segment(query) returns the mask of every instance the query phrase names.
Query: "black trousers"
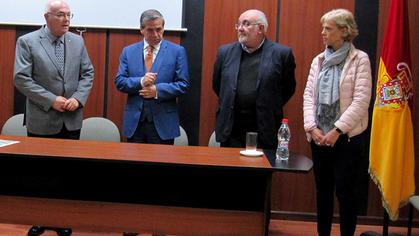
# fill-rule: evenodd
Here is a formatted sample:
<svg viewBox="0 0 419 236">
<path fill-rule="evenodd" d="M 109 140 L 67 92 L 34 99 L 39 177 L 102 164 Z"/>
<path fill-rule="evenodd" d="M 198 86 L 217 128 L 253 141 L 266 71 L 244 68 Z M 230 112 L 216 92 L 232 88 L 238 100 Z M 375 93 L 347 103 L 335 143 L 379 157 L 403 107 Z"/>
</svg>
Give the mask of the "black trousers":
<svg viewBox="0 0 419 236">
<path fill-rule="evenodd" d="M 362 158 L 367 158 L 363 155 L 363 151 L 366 145 L 364 134 L 360 134 L 349 139 L 347 135 L 341 135 L 333 147 L 317 146 L 312 140 L 311 144 L 316 188 L 317 216 L 317 228 L 319 236 L 330 236 L 332 222 L 334 210 L 334 193 L 336 190 L 336 194 L 339 204 L 340 227 L 341 236 L 353 236 L 355 231 L 357 220 L 357 174 L 362 163 Z"/>
<path fill-rule="evenodd" d="M 80 129 L 72 131 L 67 130 L 66 126 L 63 123 L 63 126 L 60 132 L 56 134 L 48 135 L 35 134 L 33 133 L 27 132 L 27 135 L 30 137 L 35 137 L 48 138 L 67 139 L 79 140 L 81 131 Z"/>
<path fill-rule="evenodd" d="M 255 111 L 235 111 L 234 116 L 234 121 L 231 133 L 226 141 L 220 143 L 220 147 L 229 147 L 244 148 L 246 145 L 246 132 L 258 132 L 257 144 L 257 148 L 262 149 L 276 149 L 276 147 L 262 142 L 260 133 L 257 126 L 256 115 Z M 271 127 L 274 129 L 276 127 Z"/>
<path fill-rule="evenodd" d="M 141 143 L 158 144 L 173 145 L 174 143 L 174 139 L 165 140 L 161 139 L 155 127 L 155 125 L 153 121 L 143 120 L 145 121 L 139 121 L 139 123 L 133 136 L 127 139 L 128 142 L 135 143 Z"/>
</svg>

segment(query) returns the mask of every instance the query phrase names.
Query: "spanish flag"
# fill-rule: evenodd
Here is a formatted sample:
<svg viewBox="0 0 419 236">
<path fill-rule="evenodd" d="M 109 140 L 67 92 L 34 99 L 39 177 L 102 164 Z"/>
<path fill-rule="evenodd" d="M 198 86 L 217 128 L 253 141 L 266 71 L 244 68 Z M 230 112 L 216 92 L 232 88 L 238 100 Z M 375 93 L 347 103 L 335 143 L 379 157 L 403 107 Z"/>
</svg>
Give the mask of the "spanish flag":
<svg viewBox="0 0 419 236">
<path fill-rule="evenodd" d="M 370 161 L 369 172 L 371 177 L 378 187 L 381 193 L 383 206 L 386 210 L 391 220 L 398 220 L 399 208 L 407 204 L 409 197 L 413 195 L 415 191 L 414 172 L 415 163 L 414 158 L 414 147 L 412 117 L 413 80 L 412 76 L 409 37 L 409 29 L 407 5 L 407 0 L 391 0 L 380 60 L 379 67 L 376 90 L 376 95 L 373 112 L 370 148 Z"/>
</svg>

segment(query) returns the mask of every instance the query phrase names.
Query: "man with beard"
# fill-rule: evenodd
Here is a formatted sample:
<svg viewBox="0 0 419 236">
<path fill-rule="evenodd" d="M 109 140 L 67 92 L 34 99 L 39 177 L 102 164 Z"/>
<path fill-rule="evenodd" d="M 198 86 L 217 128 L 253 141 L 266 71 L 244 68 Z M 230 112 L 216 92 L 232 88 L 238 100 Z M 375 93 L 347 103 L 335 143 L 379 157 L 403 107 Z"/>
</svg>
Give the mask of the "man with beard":
<svg viewBox="0 0 419 236">
<path fill-rule="evenodd" d="M 219 98 L 219 106 L 216 119 L 216 140 L 224 147 L 245 147 L 246 132 L 258 132 L 258 147 L 265 149 L 275 149 L 277 144 L 277 133 L 283 117 L 283 107 L 294 93 L 296 84 L 294 71 L 296 66 L 292 52 L 290 48 L 268 40 L 266 36 L 268 24 L 265 14 L 259 10 L 251 9 L 241 14 L 236 25 L 238 41 L 230 44 L 221 46 L 218 51 L 213 73 L 213 90 Z"/>
</svg>

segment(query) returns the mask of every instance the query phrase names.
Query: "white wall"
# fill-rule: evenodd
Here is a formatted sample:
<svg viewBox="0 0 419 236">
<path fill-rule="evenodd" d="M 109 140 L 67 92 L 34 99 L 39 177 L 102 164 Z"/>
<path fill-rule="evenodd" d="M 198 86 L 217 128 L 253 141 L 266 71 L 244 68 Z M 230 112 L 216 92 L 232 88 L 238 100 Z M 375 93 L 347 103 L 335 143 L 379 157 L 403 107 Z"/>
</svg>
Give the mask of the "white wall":
<svg viewBox="0 0 419 236">
<path fill-rule="evenodd" d="M 145 10 L 153 8 L 159 10 L 163 15 L 165 19 L 165 30 L 170 30 L 184 31 L 187 29 L 182 29 L 182 8 L 183 0 L 90 0 L 66 0 L 75 16 L 71 21 L 71 25 L 75 27 L 98 28 L 121 29 L 139 29 L 139 18 L 141 13 Z M 43 17 L 47 0 L 42 1 L 36 0 L 2 0 L 0 4 L 0 24 L 13 25 L 42 25 L 45 21 Z"/>
</svg>

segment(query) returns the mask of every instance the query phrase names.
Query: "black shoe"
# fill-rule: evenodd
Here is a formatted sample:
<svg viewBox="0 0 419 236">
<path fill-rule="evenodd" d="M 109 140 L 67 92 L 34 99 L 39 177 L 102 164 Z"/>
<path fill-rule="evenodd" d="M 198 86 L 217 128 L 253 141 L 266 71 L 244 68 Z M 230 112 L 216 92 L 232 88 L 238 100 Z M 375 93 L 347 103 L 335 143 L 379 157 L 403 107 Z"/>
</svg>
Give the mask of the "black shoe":
<svg viewBox="0 0 419 236">
<path fill-rule="evenodd" d="M 37 236 L 43 234 L 45 232 L 45 228 L 41 226 L 32 226 L 29 230 L 27 235 L 30 236 Z"/>
<path fill-rule="evenodd" d="M 72 232 L 72 229 L 70 228 L 58 228 L 54 230 L 56 231 L 58 236 L 71 236 Z"/>
<path fill-rule="evenodd" d="M 124 231 L 123 236 L 136 236 L 139 234 L 137 233 L 131 233 L 125 232 Z"/>
</svg>

